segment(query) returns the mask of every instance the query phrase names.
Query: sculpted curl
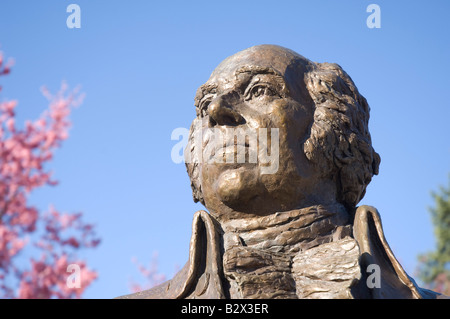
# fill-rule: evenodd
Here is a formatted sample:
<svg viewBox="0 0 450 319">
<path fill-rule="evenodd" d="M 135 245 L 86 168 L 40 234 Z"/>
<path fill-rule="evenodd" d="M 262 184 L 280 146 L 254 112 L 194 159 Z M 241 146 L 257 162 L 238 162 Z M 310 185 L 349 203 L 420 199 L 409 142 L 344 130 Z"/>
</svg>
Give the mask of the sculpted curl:
<svg viewBox="0 0 450 319">
<path fill-rule="evenodd" d="M 307 88 L 315 105 L 314 120 L 311 130 L 311 135 L 304 145 L 304 150 L 308 159 L 320 166 L 326 177 L 335 179 L 338 190 L 338 200 L 349 208 L 354 207 L 363 198 L 367 186 L 370 182 L 373 175 L 377 175 L 381 158 L 372 147 L 370 134 L 368 129 L 369 113 L 369 107 L 367 101 L 358 91 L 352 80 L 339 65 L 327 63 L 317 63 L 313 71 L 307 73 L 305 77 Z"/>
</svg>

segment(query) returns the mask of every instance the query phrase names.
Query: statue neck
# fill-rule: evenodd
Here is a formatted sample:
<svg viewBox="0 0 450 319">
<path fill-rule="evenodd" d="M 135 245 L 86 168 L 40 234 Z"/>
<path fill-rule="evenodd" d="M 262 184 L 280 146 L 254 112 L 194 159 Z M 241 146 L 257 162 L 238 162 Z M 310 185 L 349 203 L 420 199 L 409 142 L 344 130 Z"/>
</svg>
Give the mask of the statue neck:
<svg viewBox="0 0 450 319">
<path fill-rule="evenodd" d="M 220 223 L 224 233 L 224 246 L 225 250 L 237 246 L 245 246 L 274 252 L 295 253 L 299 251 L 308 249 L 317 245 L 339 239 L 351 234 L 351 223 L 350 216 L 345 208 L 339 204 L 325 206 L 319 205 L 277 213 L 271 215 L 259 217 L 231 219 Z"/>
<path fill-rule="evenodd" d="M 296 256 L 302 256 L 303 252 L 313 247 L 339 240 L 351 234 L 352 227 L 349 221 L 349 215 L 342 205 L 333 205 L 325 206 L 319 205 L 300 209 L 276 213 L 268 216 L 233 219 L 222 222 L 224 252 L 223 257 L 223 268 L 225 277 L 229 284 L 229 295 L 233 298 L 297 298 L 297 278 L 296 269 L 304 265 L 295 261 Z M 298 296 L 303 296 L 300 291 Z"/>
</svg>

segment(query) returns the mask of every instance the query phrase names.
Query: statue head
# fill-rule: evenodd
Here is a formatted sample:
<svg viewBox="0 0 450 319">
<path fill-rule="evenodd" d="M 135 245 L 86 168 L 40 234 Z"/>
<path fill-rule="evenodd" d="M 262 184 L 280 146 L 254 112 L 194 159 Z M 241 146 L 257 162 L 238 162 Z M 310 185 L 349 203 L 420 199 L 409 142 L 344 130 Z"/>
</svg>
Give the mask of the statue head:
<svg viewBox="0 0 450 319">
<path fill-rule="evenodd" d="M 190 177 L 194 200 L 202 202 L 213 214 L 220 218 L 237 213 L 263 215 L 314 205 L 340 203 L 351 210 L 361 200 L 373 175 L 378 173 L 380 158 L 372 147 L 370 134 L 368 129 L 369 107 L 366 100 L 358 91 L 350 77 L 336 64 L 313 62 L 286 48 L 272 45 L 259 45 L 239 52 L 224 60 L 213 72 L 208 81 L 199 88 L 195 97 L 196 117 L 191 126 L 189 142 L 185 151 L 187 170 Z M 239 150 L 243 155 L 246 161 L 239 160 Z M 207 147 L 214 141 L 215 147 Z"/>
</svg>

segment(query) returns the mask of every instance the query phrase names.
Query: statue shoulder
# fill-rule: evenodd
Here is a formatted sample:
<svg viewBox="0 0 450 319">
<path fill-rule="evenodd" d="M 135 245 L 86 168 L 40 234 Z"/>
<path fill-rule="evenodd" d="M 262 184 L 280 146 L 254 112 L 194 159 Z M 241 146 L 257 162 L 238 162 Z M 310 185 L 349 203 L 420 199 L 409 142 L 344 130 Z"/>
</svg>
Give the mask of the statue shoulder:
<svg viewBox="0 0 450 319">
<path fill-rule="evenodd" d="M 118 299 L 173 299 L 196 298 L 206 298 L 221 299 L 225 298 L 222 286 L 222 256 L 219 243 L 220 230 L 215 221 L 206 211 L 201 210 L 194 214 L 192 226 L 192 233 L 189 248 L 189 260 L 185 265 L 174 277 L 174 278 L 148 290 L 124 296 L 118 297 Z"/>
<path fill-rule="evenodd" d="M 426 289 L 420 288 L 413 279 L 405 271 L 399 262 L 388 244 L 383 231 L 380 213 L 374 206 L 363 205 L 358 207 L 355 212 L 353 228 L 353 235 L 359 246 L 360 250 L 360 260 L 363 270 L 372 265 L 371 269 L 378 269 L 379 273 L 379 284 L 370 291 L 373 298 L 399 298 L 424 299 L 437 298 L 440 294 Z"/>
</svg>

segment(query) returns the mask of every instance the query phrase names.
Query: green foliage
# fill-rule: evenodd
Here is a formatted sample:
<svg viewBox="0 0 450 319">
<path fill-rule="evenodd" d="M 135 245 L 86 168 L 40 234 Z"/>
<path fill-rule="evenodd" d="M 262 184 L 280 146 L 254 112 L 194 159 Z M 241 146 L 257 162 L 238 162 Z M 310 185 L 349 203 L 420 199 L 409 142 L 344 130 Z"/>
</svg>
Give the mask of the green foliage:
<svg viewBox="0 0 450 319">
<path fill-rule="evenodd" d="M 427 284 L 433 289 L 444 291 L 450 289 L 450 174 L 449 176 L 449 184 L 447 188 L 440 186 L 439 193 L 432 192 L 432 196 L 434 200 L 434 206 L 429 209 L 431 215 L 436 241 L 436 250 L 423 254 L 419 256 L 419 266 L 418 275 L 420 280 Z"/>
</svg>

